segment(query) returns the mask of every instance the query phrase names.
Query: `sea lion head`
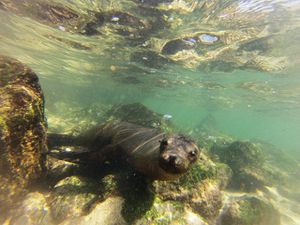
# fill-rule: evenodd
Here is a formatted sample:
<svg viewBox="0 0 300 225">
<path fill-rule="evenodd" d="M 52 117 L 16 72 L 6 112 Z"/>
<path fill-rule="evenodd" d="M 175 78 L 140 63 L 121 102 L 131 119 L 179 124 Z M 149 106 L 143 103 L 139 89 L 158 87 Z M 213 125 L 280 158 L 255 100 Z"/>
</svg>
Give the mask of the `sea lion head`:
<svg viewBox="0 0 300 225">
<path fill-rule="evenodd" d="M 160 147 L 159 166 L 165 171 L 170 174 L 179 175 L 184 173 L 188 171 L 192 164 L 195 163 L 199 155 L 199 150 L 195 142 L 188 138 L 182 135 L 174 134 L 176 135 L 165 136 L 160 142 Z"/>
</svg>

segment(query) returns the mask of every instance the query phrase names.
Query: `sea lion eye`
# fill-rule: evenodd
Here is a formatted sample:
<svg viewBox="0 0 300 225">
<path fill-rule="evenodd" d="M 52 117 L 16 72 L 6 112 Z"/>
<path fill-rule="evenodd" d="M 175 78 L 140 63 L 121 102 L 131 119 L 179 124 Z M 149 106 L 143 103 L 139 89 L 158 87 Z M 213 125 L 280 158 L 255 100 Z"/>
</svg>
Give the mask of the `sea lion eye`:
<svg viewBox="0 0 300 225">
<path fill-rule="evenodd" d="M 165 138 L 159 141 L 160 143 L 160 150 L 164 150 L 165 148 L 168 144 L 168 140 Z"/>
<path fill-rule="evenodd" d="M 191 155 L 189 156 L 195 157 L 197 154 L 198 153 L 194 150 L 189 153 Z"/>
<path fill-rule="evenodd" d="M 159 141 L 161 144 L 162 145 L 168 145 L 168 143 L 167 139 L 163 139 Z"/>
</svg>

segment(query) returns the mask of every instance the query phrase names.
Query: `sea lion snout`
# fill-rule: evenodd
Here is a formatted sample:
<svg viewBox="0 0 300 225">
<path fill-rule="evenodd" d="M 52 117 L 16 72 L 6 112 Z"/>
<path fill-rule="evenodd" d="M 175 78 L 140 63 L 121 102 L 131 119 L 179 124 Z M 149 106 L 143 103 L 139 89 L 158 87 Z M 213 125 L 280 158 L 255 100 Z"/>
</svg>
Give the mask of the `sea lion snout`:
<svg viewBox="0 0 300 225">
<path fill-rule="evenodd" d="M 177 174 L 182 174 L 188 171 L 191 165 L 197 160 L 199 153 L 198 147 L 196 145 L 193 141 L 181 135 L 171 135 L 173 136 L 166 137 L 162 140 L 161 140 L 159 165 L 163 169 L 168 173 Z"/>
<path fill-rule="evenodd" d="M 165 169 L 175 173 L 183 173 L 187 171 L 188 169 L 188 164 L 186 160 L 181 156 L 175 153 L 165 152 L 162 156 L 161 163 Z"/>
</svg>

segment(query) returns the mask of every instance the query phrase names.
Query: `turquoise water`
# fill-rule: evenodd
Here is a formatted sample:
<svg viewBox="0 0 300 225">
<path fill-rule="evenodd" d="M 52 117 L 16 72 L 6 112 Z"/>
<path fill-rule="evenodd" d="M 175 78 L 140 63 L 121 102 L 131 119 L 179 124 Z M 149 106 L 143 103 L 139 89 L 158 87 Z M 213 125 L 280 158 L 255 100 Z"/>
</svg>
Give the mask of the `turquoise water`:
<svg viewBox="0 0 300 225">
<path fill-rule="evenodd" d="M 87 108 L 97 104 L 108 106 L 138 102 L 158 113 L 172 115 L 171 121 L 184 133 L 193 135 L 209 118 L 213 120 L 206 136 L 227 135 L 239 140 L 259 141 L 272 144 L 294 158 L 300 161 L 300 15 L 300 2 L 296 0 L 272 0 L 256 1 L 252 0 L 202 1 L 189 0 L 183 1 L 162 1 L 157 5 L 149 4 L 158 1 L 147 1 L 127 1 L 59 0 L 54 3 L 68 7 L 81 15 L 80 22 L 67 22 L 39 16 L 34 7 L 19 7 L 25 2 L 46 2 L 44 1 L 22 1 L 6 0 L 0 3 L 0 53 L 17 59 L 31 67 L 38 74 L 45 96 L 49 130 L 56 128 L 55 118 L 64 119 L 64 112 Z M 122 24 L 121 16 L 110 16 L 107 22 L 96 27 L 98 34 L 90 35 L 81 31 L 84 24 L 91 20 L 93 12 L 120 11 L 140 18 L 144 25 L 133 26 L 134 19 L 128 19 L 127 24 Z M 151 30 L 144 31 L 142 27 L 150 26 L 152 20 Z"/>
</svg>

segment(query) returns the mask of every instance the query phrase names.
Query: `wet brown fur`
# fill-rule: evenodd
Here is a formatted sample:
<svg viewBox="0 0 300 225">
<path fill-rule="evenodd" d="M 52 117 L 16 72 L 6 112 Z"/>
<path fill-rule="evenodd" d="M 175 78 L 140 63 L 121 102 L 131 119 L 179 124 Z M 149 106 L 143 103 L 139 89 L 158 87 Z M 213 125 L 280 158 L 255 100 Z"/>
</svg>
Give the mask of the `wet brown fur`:
<svg viewBox="0 0 300 225">
<path fill-rule="evenodd" d="M 195 143 L 191 140 L 181 135 L 176 134 L 172 135 L 167 135 L 163 132 L 157 129 L 147 128 L 137 125 L 125 122 L 120 122 L 116 123 L 109 123 L 95 127 L 84 134 L 70 141 L 79 146 L 83 146 L 89 149 L 87 153 L 77 155 L 80 161 L 91 162 L 102 164 L 105 161 L 110 161 L 124 159 L 138 171 L 146 175 L 151 178 L 161 180 L 172 180 L 177 178 L 187 171 L 192 164 L 196 161 L 198 153 L 198 149 Z M 180 158 L 180 166 L 176 167 L 167 162 L 170 155 Z M 192 157 L 188 154 L 192 151 L 196 152 L 197 155 Z M 72 153 L 64 155 L 71 157 Z"/>
</svg>

